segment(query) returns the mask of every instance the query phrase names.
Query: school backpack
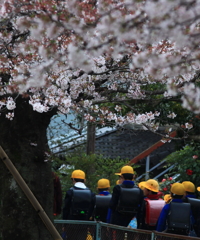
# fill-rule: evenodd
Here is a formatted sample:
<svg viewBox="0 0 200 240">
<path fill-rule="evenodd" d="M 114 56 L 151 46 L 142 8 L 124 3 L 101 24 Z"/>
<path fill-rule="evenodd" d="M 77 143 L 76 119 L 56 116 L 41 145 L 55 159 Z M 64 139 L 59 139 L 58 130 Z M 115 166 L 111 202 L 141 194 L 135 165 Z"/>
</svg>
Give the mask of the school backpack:
<svg viewBox="0 0 200 240">
<path fill-rule="evenodd" d="M 193 216 L 195 221 L 193 227 L 198 238 L 199 236 L 200 238 L 200 199 L 192 198 L 187 198 L 189 203 L 191 204 L 191 208 Z"/>
<path fill-rule="evenodd" d="M 129 188 L 125 188 L 119 185 L 120 187 L 120 195 L 117 208 L 117 211 L 124 214 L 130 214 L 137 213 L 140 201 L 140 189 L 137 187 Z"/>
<path fill-rule="evenodd" d="M 108 195 L 98 195 L 94 196 L 96 197 L 96 202 L 95 206 L 94 215 L 95 219 L 99 221 L 106 222 L 107 213 L 108 211 L 109 205 L 112 195 L 110 194 Z"/>
<path fill-rule="evenodd" d="M 150 226 L 156 226 L 158 218 L 159 218 L 160 214 L 160 213 L 162 210 L 165 204 L 165 201 L 162 199 L 155 200 L 151 200 L 147 198 L 143 199 L 146 201 L 146 210 L 145 223 Z"/>
<path fill-rule="evenodd" d="M 71 215 L 84 216 L 85 219 L 89 218 L 89 213 L 91 206 L 92 198 L 92 194 L 91 190 L 87 188 L 85 189 L 79 189 L 71 188 L 72 192 L 72 196 L 70 212 Z"/>
<path fill-rule="evenodd" d="M 167 221 L 168 225 L 168 229 L 172 231 L 177 231 L 181 230 L 182 231 L 184 230 L 189 231 L 190 227 L 190 216 L 191 208 L 190 203 L 183 203 L 171 202 L 170 205 L 170 210 L 169 212 Z"/>
</svg>

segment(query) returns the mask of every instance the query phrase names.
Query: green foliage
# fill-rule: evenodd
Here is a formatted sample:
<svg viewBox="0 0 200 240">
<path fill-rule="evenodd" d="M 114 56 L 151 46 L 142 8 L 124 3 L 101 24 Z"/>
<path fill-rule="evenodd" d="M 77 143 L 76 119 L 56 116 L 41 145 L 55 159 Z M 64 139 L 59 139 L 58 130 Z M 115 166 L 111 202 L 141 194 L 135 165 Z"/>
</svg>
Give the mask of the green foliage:
<svg viewBox="0 0 200 240">
<path fill-rule="evenodd" d="M 158 107 L 158 112 L 159 110 L 163 119 L 163 122 L 161 123 L 166 124 L 166 123 L 170 124 L 175 123 L 183 124 L 188 121 L 188 118 L 191 119 L 193 114 L 189 111 L 185 109 L 182 107 L 180 102 L 172 101 L 170 102 L 162 102 Z M 167 115 L 171 112 L 173 112 L 177 114 L 177 116 L 173 119 L 168 118 Z"/>
<path fill-rule="evenodd" d="M 169 166 L 175 163 L 175 167 L 171 170 L 171 174 L 179 174 L 178 178 L 177 176 L 177 181 L 190 181 L 194 183 L 197 187 L 200 183 L 200 173 L 199 175 L 200 169 L 200 157 L 199 159 L 200 154 L 200 150 L 199 148 L 195 148 L 190 145 L 188 145 L 184 147 L 184 148 L 169 155 L 166 159 Z"/>
<path fill-rule="evenodd" d="M 79 169 L 83 170 L 86 174 L 86 184 L 93 192 L 97 193 L 97 181 L 102 178 L 106 178 L 110 180 L 111 186 L 111 190 L 112 192 L 112 187 L 116 185 L 116 181 L 120 178 L 114 173 L 119 172 L 121 168 L 129 162 L 129 159 L 124 159 L 118 158 L 114 159 L 106 158 L 101 155 L 95 154 L 87 155 L 82 149 L 78 149 L 72 153 L 69 153 L 65 156 L 65 160 L 54 159 L 52 166 L 57 167 L 54 169 L 61 179 L 63 194 L 65 194 L 66 190 L 72 186 L 71 178 L 71 174 L 74 169 Z M 58 170 L 58 165 L 62 166 L 60 165 L 65 164 L 68 168 L 63 168 L 62 171 Z M 134 165 L 134 169 L 138 167 Z"/>
<path fill-rule="evenodd" d="M 156 82 L 157 83 L 153 83 L 149 84 L 151 83 L 144 85 L 142 85 L 141 88 L 142 90 L 151 91 L 157 91 L 166 90 L 166 85 L 162 83 Z M 163 97 L 163 94 L 159 94 L 151 97 L 155 98 L 159 98 Z"/>
</svg>

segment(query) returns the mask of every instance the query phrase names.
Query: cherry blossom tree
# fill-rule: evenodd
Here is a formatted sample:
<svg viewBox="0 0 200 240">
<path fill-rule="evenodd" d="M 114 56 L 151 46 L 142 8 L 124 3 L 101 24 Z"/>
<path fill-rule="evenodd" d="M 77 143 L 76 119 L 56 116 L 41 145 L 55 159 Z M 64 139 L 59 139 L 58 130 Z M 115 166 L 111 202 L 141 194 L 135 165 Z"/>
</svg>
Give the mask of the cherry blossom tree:
<svg viewBox="0 0 200 240">
<path fill-rule="evenodd" d="M 200 1 L 196 0 L 157 0 L 138 1 L 130 0 L 71 0 L 65 1 L 39 0 L 0 0 L 0 60 L 1 64 L 0 77 L 0 144 L 14 162 L 26 181 L 49 215 L 52 213 L 52 197 L 51 165 L 48 159 L 48 148 L 46 134 L 46 130 L 52 116 L 58 113 L 66 114 L 71 110 L 83 116 L 86 120 L 104 125 L 109 124 L 120 126 L 130 123 L 143 124 L 145 128 L 154 131 L 158 129 L 159 124 L 178 123 L 182 139 L 191 138 L 199 140 L 199 136 L 193 129 L 194 124 L 198 125 L 200 112 L 199 63 L 200 54 L 199 43 L 200 27 L 199 23 Z M 1 228 L 3 239 L 9 239 L 13 236 L 17 239 L 49 239 L 43 225 L 38 222 L 37 214 L 32 210 L 30 205 L 3 166 L 0 166 L 2 186 L 1 191 L 1 215 L 3 222 Z M 169 127 L 167 134 L 171 131 Z"/>
</svg>

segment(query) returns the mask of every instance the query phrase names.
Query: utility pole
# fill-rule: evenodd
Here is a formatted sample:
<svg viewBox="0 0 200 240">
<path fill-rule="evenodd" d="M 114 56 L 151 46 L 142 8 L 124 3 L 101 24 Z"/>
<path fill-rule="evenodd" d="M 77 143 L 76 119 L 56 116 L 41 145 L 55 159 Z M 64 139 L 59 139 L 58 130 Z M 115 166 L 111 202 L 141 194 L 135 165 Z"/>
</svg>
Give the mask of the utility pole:
<svg viewBox="0 0 200 240">
<path fill-rule="evenodd" d="M 95 152 L 95 137 L 96 129 L 96 125 L 93 123 L 88 122 L 87 127 L 87 149 L 86 151 L 87 155 L 94 154 Z"/>
</svg>

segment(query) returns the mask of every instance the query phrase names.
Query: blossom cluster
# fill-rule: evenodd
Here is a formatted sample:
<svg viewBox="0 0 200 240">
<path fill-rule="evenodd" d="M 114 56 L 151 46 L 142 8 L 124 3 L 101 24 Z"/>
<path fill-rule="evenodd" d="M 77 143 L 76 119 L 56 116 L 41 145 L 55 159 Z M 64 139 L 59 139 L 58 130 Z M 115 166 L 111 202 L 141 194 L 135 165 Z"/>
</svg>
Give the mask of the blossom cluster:
<svg viewBox="0 0 200 240">
<path fill-rule="evenodd" d="M 174 180 L 173 177 L 169 176 L 166 174 L 159 184 L 160 188 L 160 191 L 163 192 L 164 196 L 165 194 L 169 194 L 170 192 L 171 185 L 175 182 L 175 178 Z"/>
<path fill-rule="evenodd" d="M 123 114 L 122 107 L 127 105 L 129 101 L 144 103 L 149 101 L 157 96 L 164 101 L 170 100 L 177 96 L 181 98 L 182 106 L 196 114 L 200 114 L 200 89 L 196 83 L 199 77 L 199 34 L 200 30 L 199 19 L 200 1 L 195 1 L 190 6 L 189 1 L 171 1 L 167 0 L 155 1 L 106 0 L 102 1 L 62 1 L 46 0 L 45 4 L 39 1 L 25 0 L 9 0 L 2 3 L 0 7 L 0 20 L 6 24 L 8 19 L 12 27 L 0 32 L 2 41 L 0 61 L 3 73 L 9 75 L 9 80 L 5 80 L 2 74 L 0 80 L 0 111 L 7 109 L 8 113 L 6 117 L 12 120 L 16 106 L 17 93 L 28 97 L 33 110 L 41 113 L 49 111 L 56 107 L 59 112 L 67 114 L 72 109 L 80 114 L 84 115 L 87 121 L 97 121 L 103 124 L 110 122 L 120 125 L 130 123 L 143 124 L 145 129 L 150 128 L 154 130 L 158 129 L 158 122 L 155 118 L 162 117 L 160 111 L 137 112 L 131 104 L 130 112 Z M 146 85 L 159 84 L 165 86 L 159 91 L 146 89 Z M 178 115 L 172 111 L 166 116 L 172 120 Z M 104 107 L 110 103 L 116 106 L 111 109 Z M 185 123 L 185 127 L 190 131 L 192 124 Z M 14 93 L 16 98 L 11 97 Z"/>
</svg>

